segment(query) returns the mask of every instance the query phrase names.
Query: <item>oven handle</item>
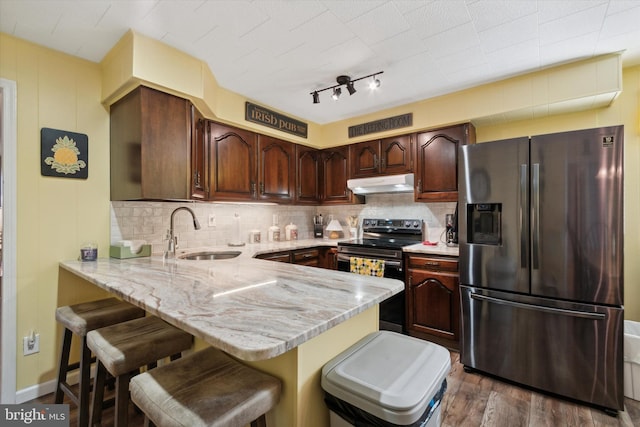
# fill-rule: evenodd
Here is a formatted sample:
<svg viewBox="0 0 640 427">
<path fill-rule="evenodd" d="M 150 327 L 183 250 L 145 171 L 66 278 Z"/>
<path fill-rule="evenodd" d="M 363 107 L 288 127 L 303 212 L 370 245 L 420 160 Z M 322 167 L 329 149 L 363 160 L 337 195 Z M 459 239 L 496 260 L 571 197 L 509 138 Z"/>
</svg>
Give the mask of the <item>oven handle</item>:
<svg viewBox="0 0 640 427">
<path fill-rule="evenodd" d="M 378 258 L 367 256 L 363 257 L 358 258 L 373 259 L 379 259 L 384 260 L 385 264 L 385 267 L 398 268 L 398 269 L 402 268 L 402 261 L 382 258 Z M 357 257 L 359 256 L 350 255 L 338 254 L 337 259 L 339 262 L 342 261 L 350 262 L 350 258 L 353 257 Z"/>
</svg>

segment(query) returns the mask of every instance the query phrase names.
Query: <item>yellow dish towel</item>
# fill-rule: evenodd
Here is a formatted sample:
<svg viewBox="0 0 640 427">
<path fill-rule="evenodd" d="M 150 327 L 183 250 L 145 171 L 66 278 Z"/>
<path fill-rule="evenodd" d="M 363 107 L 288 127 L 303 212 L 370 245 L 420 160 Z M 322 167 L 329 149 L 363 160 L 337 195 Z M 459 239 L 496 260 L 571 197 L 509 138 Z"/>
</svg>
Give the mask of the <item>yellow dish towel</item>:
<svg viewBox="0 0 640 427">
<path fill-rule="evenodd" d="M 366 275 L 380 277 L 384 276 L 385 260 L 372 259 L 357 257 L 350 257 L 350 272 L 362 275 Z"/>
</svg>

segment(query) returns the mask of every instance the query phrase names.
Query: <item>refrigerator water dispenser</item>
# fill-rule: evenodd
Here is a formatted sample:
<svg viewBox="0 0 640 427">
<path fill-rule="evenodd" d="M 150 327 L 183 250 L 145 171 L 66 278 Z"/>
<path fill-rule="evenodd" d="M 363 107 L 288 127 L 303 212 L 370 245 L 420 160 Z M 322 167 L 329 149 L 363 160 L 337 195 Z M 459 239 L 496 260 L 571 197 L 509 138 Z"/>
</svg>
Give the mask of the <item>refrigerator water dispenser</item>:
<svg viewBox="0 0 640 427">
<path fill-rule="evenodd" d="M 480 204 L 467 204 L 467 216 L 468 244 L 501 245 L 501 225 L 502 203 L 482 203 Z"/>
</svg>

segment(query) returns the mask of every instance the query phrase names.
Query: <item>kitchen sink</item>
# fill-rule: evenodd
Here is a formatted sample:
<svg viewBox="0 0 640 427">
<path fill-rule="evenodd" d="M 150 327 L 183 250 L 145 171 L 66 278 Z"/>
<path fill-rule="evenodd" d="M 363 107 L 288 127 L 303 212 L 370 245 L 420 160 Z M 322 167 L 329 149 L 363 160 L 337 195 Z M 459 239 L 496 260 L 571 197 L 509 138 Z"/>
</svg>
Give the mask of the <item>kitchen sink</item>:
<svg viewBox="0 0 640 427">
<path fill-rule="evenodd" d="M 185 254 L 178 257 L 179 259 L 190 260 L 217 260 L 234 258 L 240 255 L 242 253 L 239 251 L 204 251 L 202 252 L 198 252 Z"/>
</svg>

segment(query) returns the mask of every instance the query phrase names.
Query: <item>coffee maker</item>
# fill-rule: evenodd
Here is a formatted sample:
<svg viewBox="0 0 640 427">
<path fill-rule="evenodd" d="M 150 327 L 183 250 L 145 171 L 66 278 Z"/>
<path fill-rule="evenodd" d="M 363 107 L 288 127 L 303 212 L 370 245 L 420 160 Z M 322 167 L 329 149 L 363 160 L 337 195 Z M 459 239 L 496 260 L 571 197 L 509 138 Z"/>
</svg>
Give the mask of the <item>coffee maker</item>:
<svg viewBox="0 0 640 427">
<path fill-rule="evenodd" d="M 457 214 L 458 209 L 456 204 L 455 214 L 446 214 L 445 218 L 446 226 L 446 246 L 456 246 L 458 243 L 458 238 L 457 231 L 458 227 L 457 220 L 458 215 Z"/>
</svg>

